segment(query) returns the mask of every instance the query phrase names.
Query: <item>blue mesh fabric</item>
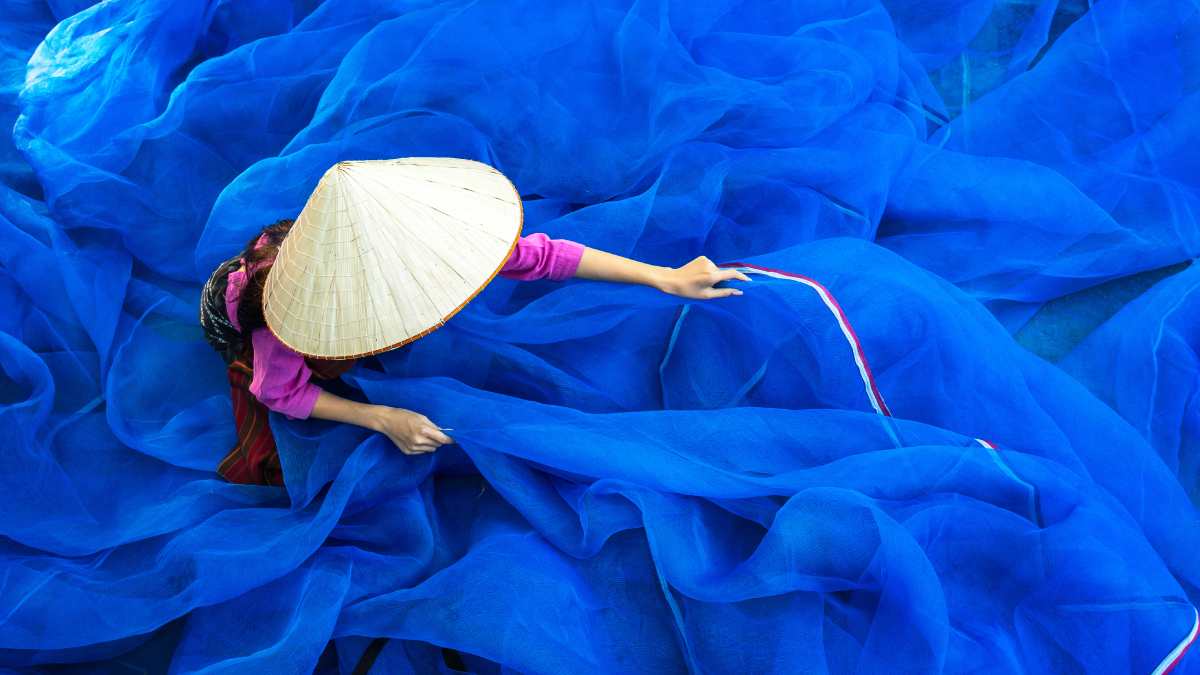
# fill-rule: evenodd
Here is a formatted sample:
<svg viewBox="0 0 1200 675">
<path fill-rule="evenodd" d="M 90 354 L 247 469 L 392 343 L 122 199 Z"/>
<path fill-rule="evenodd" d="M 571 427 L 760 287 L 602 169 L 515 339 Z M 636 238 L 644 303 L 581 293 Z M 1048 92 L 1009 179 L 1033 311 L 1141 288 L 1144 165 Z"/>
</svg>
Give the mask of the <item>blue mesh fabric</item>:
<svg viewBox="0 0 1200 675">
<path fill-rule="evenodd" d="M 18 673 L 350 673 L 374 637 L 389 637 L 372 673 L 450 673 L 441 648 L 458 649 L 469 672 L 483 674 L 691 673 L 1164 673 L 1196 627 L 1200 584 L 1199 270 L 1185 268 L 1123 306 L 1097 289 L 1114 280 L 1158 279 L 1200 253 L 1200 170 L 1193 157 L 1200 130 L 1200 11 L 1188 0 L 913 0 L 496 2 L 369 0 L 5 0 L 0 16 L 0 152 L 0 671 Z M 745 295 L 701 303 L 617 283 L 496 280 L 446 326 L 403 348 L 362 361 L 342 382 L 359 399 L 418 410 L 452 431 L 459 444 L 412 458 L 360 427 L 272 416 L 288 488 L 227 485 L 212 471 L 235 440 L 225 366 L 204 341 L 196 318 L 201 282 L 264 224 L 296 214 L 325 168 L 339 160 L 448 155 L 487 162 L 510 176 L 523 198 L 525 227 L 654 264 L 678 266 L 697 256 L 781 272 L 734 283 Z M 1067 355 L 1053 365 L 1011 337 L 1028 322 L 1046 336 L 1070 319 L 1048 300 L 1108 321 L 1036 352 Z M 1200 658 L 1189 652 L 1173 672 L 1200 672 Z"/>
</svg>

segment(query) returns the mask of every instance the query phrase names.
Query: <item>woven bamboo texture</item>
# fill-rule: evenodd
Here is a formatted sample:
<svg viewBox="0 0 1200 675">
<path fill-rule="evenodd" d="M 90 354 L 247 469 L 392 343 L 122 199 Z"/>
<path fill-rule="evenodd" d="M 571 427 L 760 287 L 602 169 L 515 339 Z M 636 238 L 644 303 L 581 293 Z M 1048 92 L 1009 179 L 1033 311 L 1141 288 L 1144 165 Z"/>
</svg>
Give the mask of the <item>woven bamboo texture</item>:
<svg viewBox="0 0 1200 675">
<path fill-rule="evenodd" d="M 522 206 L 515 188 L 498 170 L 479 162 L 449 158 L 406 158 L 393 160 L 339 162 L 324 174 L 282 245 L 264 288 L 264 312 L 269 329 L 288 347 L 307 356 L 336 359 L 357 357 L 396 348 L 441 326 L 496 276 L 518 241 L 522 224 Z"/>
</svg>

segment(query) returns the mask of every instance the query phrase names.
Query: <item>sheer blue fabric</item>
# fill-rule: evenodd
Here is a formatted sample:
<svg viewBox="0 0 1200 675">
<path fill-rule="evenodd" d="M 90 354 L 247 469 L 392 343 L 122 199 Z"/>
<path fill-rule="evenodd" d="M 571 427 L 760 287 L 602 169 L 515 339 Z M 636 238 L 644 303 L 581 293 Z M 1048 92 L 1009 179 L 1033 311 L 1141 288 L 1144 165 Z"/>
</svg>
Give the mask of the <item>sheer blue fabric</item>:
<svg viewBox="0 0 1200 675">
<path fill-rule="evenodd" d="M 1194 638 L 1200 592 L 1199 272 L 1191 268 L 1160 281 L 1089 334 L 1053 346 L 1066 356 L 1054 365 L 1011 337 L 1030 320 L 1054 327 L 1047 300 L 1091 310 L 1112 305 L 1101 286 L 1200 255 L 1200 164 L 1200 11 L 1188 0 L 926 0 L 479 2 L 460 0 L 7 0 L 0 14 L 0 119 L 14 130 L 0 145 L 0 670 L 17 673 L 350 673 L 373 638 L 389 637 L 372 673 L 449 673 L 440 648 L 458 649 L 470 673 L 1129 673 L 1200 672 L 1200 656 L 1180 652 Z M 296 214 L 321 174 L 336 160 L 448 155 L 488 162 L 510 177 L 523 197 L 525 227 L 657 265 L 679 266 L 698 256 L 774 272 L 734 283 L 745 295 L 701 302 L 616 283 L 496 280 L 446 326 L 403 348 L 364 360 L 342 380 L 347 396 L 424 412 L 459 441 L 430 455 L 405 456 L 384 437 L 354 426 L 271 417 L 288 488 L 228 485 L 213 472 L 236 438 L 223 361 L 205 343 L 196 317 L 201 282 L 264 224 Z"/>
</svg>

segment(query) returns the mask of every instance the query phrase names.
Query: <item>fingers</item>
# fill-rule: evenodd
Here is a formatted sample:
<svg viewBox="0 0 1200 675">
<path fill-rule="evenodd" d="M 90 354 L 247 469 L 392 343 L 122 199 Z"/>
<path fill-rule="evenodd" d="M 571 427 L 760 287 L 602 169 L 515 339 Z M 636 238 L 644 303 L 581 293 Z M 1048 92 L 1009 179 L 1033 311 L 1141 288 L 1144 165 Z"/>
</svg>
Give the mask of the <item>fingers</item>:
<svg viewBox="0 0 1200 675">
<path fill-rule="evenodd" d="M 404 453 L 411 455 L 423 454 L 435 451 L 441 444 L 429 443 L 416 443 L 399 446 Z"/>
<path fill-rule="evenodd" d="M 432 452 L 443 443 L 427 438 L 418 436 L 405 443 L 396 443 L 404 453 L 412 455 Z"/>
<path fill-rule="evenodd" d="M 456 442 L 440 430 L 436 428 L 427 432 L 427 436 L 440 444 L 451 444 Z"/>
<path fill-rule="evenodd" d="M 716 282 L 734 279 L 745 281 L 751 281 L 744 273 L 731 269 L 725 269 L 719 271 L 715 276 Z"/>
<path fill-rule="evenodd" d="M 706 288 L 697 297 L 700 299 L 710 299 L 734 296 L 739 296 L 743 294 L 741 290 L 730 288 L 715 289 L 711 288 Z"/>
<path fill-rule="evenodd" d="M 427 424 L 423 424 L 420 433 L 429 441 L 438 444 L 448 444 L 456 442 L 443 432 L 446 430 L 430 422 L 425 423 Z"/>
<path fill-rule="evenodd" d="M 735 279 L 749 281 L 744 274 L 735 270 L 724 270 L 714 267 L 713 271 L 706 274 L 706 278 L 702 281 L 700 286 L 692 288 L 685 296 L 700 299 L 710 299 L 734 296 L 744 294 L 741 290 L 733 288 L 713 288 L 714 284 Z"/>
<path fill-rule="evenodd" d="M 423 427 L 419 433 L 411 438 L 408 442 L 396 442 L 397 446 L 406 454 L 414 455 L 432 452 L 442 445 L 456 443 L 453 439 L 441 432 L 439 428 L 431 424 Z"/>
</svg>

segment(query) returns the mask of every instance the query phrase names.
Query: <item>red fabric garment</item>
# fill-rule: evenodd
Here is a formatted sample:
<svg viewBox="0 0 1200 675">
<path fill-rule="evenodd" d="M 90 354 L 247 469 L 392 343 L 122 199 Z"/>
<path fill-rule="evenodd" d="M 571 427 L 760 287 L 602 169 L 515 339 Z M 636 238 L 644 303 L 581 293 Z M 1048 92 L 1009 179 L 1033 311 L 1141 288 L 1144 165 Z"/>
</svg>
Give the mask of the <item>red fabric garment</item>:
<svg viewBox="0 0 1200 675">
<path fill-rule="evenodd" d="M 284 486 L 281 464 L 269 420 L 269 408 L 260 401 L 250 389 L 253 379 L 255 358 L 252 343 L 246 343 L 239 358 L 227 367 L 231 390 L 235 420 L 238 436 L 236 444 L 218 466 L 217 473 L 231 483 L 277 486 Z M 356 360 L 333 361 L 329 360 L 307 359 L 306 367 L 315 379 L 333 379 L 348 371 Z M 320 388 L 309 382 L 319 392 Z"/>
</svg>

